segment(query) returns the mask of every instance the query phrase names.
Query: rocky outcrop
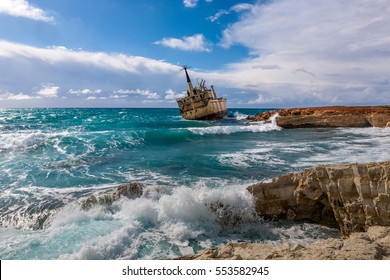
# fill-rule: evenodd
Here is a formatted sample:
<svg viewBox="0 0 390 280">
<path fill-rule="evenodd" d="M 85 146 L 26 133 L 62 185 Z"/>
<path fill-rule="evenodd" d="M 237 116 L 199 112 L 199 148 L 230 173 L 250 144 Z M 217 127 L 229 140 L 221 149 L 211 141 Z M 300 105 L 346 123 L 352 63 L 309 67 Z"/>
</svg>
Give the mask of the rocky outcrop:
<svg viewBox="0 0 390 280">
<path fill-rule="evenodd" d="M 327 107 L 295 108 L 275 110 L 265 112 L 247 118 L 252 121 L 270 121 L 270 117 L 276 114 L 279 114 L 276 118 L 276 124 L 281 127 L 286 128 L 319 127 L 384 127 L 389 126 L 390 120 L 390 106 L 329 106 Z"/>
<path fill-rule="evenodd" d="M 342 233 L 347 235 L 353 232 L 360 232 L 365 231 L 371 226 L 377 225 L 384 226 L 390 226 L 390 161 L 378 163 L 360 164 L 347 164 L 323 165 L 298 173 L 291 173 L 277 178 L 270 182 L 262 182 L 248 187 L 248 191 L 256 197 L 256 210 L 259 215 L 269 219 L 307 220 L 330 226 L 339 227 Z"/>
<path fill-rule="evenodd" d="M 130 199 L 134 199 L 142 196 L 144 187 L 142 183 L 134 182 L 132 183 L 128 183 L 119 185 L 113 193 L 112 191 L 103 193 L 97 195 L 93 195 L 82 202 L 81 205 L 82 209 L 87 210 L 91 208 L 96 205 L 111 205 L 115 201 L 122 197 L 126 197 Z"/>
<path fill-rule="evenodd" d="M 261 259 L 266 260 L 276 259 L 283 260 L 369 260 L 390 259 L 390 227 L 373 226 L 363 233 L 352 233 L 349 237 L 341 238 L 331 238 L 307 244 L 289 243 L 284 243 L 276 245 L 260 243 L 230 243 L 216 249 L 207 249 L 197 254 L 188 255 L 177 258 L 184 260 L 205 260 L 209 259 L 220 260 L 240 260 L 244 259 L 251 260 Z"/>
<path fill-rule="evenodd" d="M 249 192 L 253 194 L 256 199 L 256 211 L 260 216 L 270 219 L 286 219 L 298 221 L 303 220 L 311 221 L 340 228 L 343 237 L 337 238 L 330 238 L 311 243 L 282 243 L 278 244 L 256 243 L 229 243 L 219 248 L 207 249 L 197 254 L 183 256 L 176 259 L 189 260 L 222 259 L 237 260 L 246 259 L 253 260 L 257 259 L 312 260 L 367 260 L 390 259 L 390 161 L 377 163 L 361 164 L 343 164 L 323 165 L 298 173 L 292 173 L 281 176 L 269 182 L 261 182 L 248 187 Z"/>
</svg>

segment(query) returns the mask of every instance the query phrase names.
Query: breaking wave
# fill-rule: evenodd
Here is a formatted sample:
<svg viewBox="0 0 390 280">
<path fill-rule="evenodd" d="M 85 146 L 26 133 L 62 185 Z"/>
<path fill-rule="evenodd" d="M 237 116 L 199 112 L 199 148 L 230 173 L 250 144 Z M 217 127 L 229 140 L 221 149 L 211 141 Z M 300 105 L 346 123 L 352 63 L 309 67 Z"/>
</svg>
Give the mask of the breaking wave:
<svg viewBox="0 0 390 280">
<path fill-rule="evenodd" d="M 155 259 L 180 256 L 184 254 L 195 253 L 211 246 L 219 246 L 227 241 L 252 240 L 271 242 L 289 240 L 320 238 L 304 231 L 301 224 L 289 227 L 275 226 L 264 222 L 255 214 L 253 197 L 242 186 L 232 185 L 228 186 L 222 184 L 219 188 L 209 189 L 207 181 L 200 180 L 192 187 L 177 187 L 171 188 L 156 186 L 146 186 L 143 195 L 135 199 L 120 199 L 109 206 L 105 205 L 97 205 L 88 210 L 83 210 L 80 206 L 80 201 L 87 196 L 70 201 L 56 209 L 47 220 L 45 228 L 34 231 L 21 231 L 14 238 L 10 238 L 14 231 L 12 227 L 0 229 L 1 242 L 6 242 L 8 246 L 4 246 L 0 253 L 2 258 L 14 258 L 16 253 L 19 258 L 35 259 L 37 250 L 41 259 Z M 314 230 L 314 234 L 318 234 L 318 230 Z"/>
<path fill-rule="evenodd" d="M 192 133 L 201 135 L 212 134 L 230 134 L 237 133 L 250 132 L 254 133 L 272 131 L 277 130 L 281 130 L 281 127 L 277 126 L 276 121 L 277 114 L 276 114 L 270 118 L 270 122 L 257 122 L 249 123 L 238 125 L 221 125 L 206 127 L 200 127 L 188 128 Z"/>
</svg>

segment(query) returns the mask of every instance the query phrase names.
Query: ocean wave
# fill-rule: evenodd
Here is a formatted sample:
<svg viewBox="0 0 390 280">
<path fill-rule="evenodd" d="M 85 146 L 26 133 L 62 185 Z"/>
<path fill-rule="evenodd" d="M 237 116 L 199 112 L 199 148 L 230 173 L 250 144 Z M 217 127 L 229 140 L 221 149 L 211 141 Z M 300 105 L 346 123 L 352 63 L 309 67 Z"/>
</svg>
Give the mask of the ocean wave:
<svg viewBox="0 0 390 280">
<path fill-rule="evenodd" d="M 277 126 L 276 121 L 277 114 L 270 118 L 270 122 L 260 122 L 243 124 L 229 125 L 219 125 L 207 127 L 200 127 L 188 128 L 192 133 L 201 135 L 212 134 L 230 134 L 237 133 L 250 132 L 254 133 L 272 131 L 277 130 L 281 130 L 281 127 Z"/>
<path fill-rule="evenodd" d="M 122 198 L 111 205 L 96 205 L 88 210 L 83 210 L 79 202 L 90 194 L 86 192 L 77 199 L 70 200 L 71 190 L 62 190 L 63 203 L 66 196 L 69 201 L 61 207 L 56 209 L 48 219 L 46 226 L 37 231 L 22 231 L 16 232 L 11 228 L 0 228 L 0 234 L 10 250 L 5 249 L 0 252 L 0 257 L 10 259 L 15 257 L 33 259 L 156 259 L 179 256 L 185 254 L 194 253 L 211 246 L 219 246 L 227 241 L 247 240 L 269 242 L 288 240 L 303 240 L 312 238 L 302 229 L 280 226 L 276 226 L 266 223 L 255 214 L 254 199 L 242 185 L 225 185 L 221 183 L 219 187 L 210 189 L 207 180 L 200 180 L 191 187 L 185 186 L 169 188 L 165 186 L 146 186 L 141 197 L 133 199 Z M 39 193 L 45 193 L 48 200 L 61 195 L 53 190 L 46 189 Z M 102 191 L 109 186 L 101 186 Z M 313 236 L 320 230 L 314 230 Z M 15 238 L 9 238 L 12 233 Z M 95 188 L 95 193 L 100 188 Z"/>
<path fill-rule="evenodd" d="M 4 151 L 15 150 L 25 149 L 45 142 L 50 136 L 50 135 L 40 132 L 32 132 L 26 131 L 28 132 L 5 133 L 0 134 L 0 151 Z"/>
<path fill-rule="evenodd" d="M 245 167 L 247 168 L 255 166 L 264 165 L 283 165 L 287 163 L 273 154 L 273 147 L 255 147 L 257 148 L 245 149 L 239 152 L 233 153 L 224 153 L 217 156 L 218 161 L 223 165 L 230 166 L 241 167 Z"/>
<path fill-rule="evenodd" d="M 234 112 L 233 116 L 234 116 L 235 119 L 239 121 L 243 120 L 247 120 L 245 119 L 249 116 L 248 115 L 238 112 Z"/>
</svg>

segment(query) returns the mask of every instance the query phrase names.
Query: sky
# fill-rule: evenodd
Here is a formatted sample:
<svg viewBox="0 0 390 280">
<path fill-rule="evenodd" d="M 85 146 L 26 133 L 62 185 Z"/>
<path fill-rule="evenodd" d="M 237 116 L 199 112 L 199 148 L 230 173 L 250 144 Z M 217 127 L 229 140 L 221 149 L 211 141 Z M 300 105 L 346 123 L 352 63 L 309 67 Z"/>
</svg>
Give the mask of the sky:
<svg viewBox="0 0 390 280">
<path fill-rule="evenodd" d="M 184 95 L 187 88 L 184 72 L 179 69 L 181 65 L 191 66 L 189 73 L 194 85 L 201 79 L 206 79 L 206 86 L 213 85 L 218 96 L 227 98 L 228 108 L 271 108 L 339 105 L 390 105 L 390 6 L 387 0 L 144 0 L 0 0 L 0 108 L 53 107 L 177 107 L 175 99 Z"/>
</svg>

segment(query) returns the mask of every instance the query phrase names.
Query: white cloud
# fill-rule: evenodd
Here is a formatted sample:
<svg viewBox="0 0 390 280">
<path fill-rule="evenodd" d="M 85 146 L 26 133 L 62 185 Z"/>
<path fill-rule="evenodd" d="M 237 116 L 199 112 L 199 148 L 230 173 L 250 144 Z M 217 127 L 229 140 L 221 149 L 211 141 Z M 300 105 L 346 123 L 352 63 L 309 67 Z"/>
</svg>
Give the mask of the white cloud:
<svg viewBox="0 0 390 280">
<path fill-rule="evenodd" d="M 175 99 L 183 97 L 186 95 L 183 93 L 177 93 L 173 90 L 172 89 L 168 89 L 166 92 L 165 99 L 168 100 L 177 100 Z"/>
<path fill-rule="evenodd" d="M 60 87 L 52 85 L 46 85 L 38 91 L 37 92 L 38 95 L 44 97 L 57 97 Z"/>
<path fill-rule="evenodd" d="M 214 22 L 218 20 L 221 16 L 230 14 L 233 12 L 239 13 L 240 12 L 252 9 L 254 6 L 254 5 L 246 3 L 240 3 L 233 6 L 230 9 L 226 10 L 220 10 L 213 16 L 208 17 L 208 19 L 212 22 Z"/>
<path fill-rule="evenodd" d="M 99 97 L 93 96 L 89 96 L 85 99 L 88 100 L 107 100 L 107 97 Z"/>
<path fill-rule="evenodd" d="M 184 6 L 188 8 L 192 8 L 196 7 L 199 1 L 200 0 L 183 0 L 183 2 Z"/>
<path fill-rule="evenodd" d="M 23 17 L 38 21 L 49 22 L 53 22 L 54 18 L 45 11 L 32 5 L 26 0 L 0 0 L 0 13 L 9 15 L 17 17 Z"/>
<path fill-rule="evenodd" d="M 102 97 L 108 100 L 104 105 L 109 107 L 114 106 L 141 107 L 143 100 L 157 101 L 160 97 L 159 93 L 144 89 L 150 86 L 164 91 L 168 88 L 185 87 L 185 83 L 178 66 L 162 61 L 141 57 L 115 53 L 95 52 L 72 50 L 65 47 L 51 47 L 41 48 L 0 40 L 0 69 L 6 69 L 0 78 L 0 89 L 16 93 L 27 93 L 28 96 L 5 95 L 0 92 L 2 100 L 0 107 L 50 107 L 101 106 Z M 113 92 L 121 88 L 124 89 L 131 88 L 135 98 L 128 98 L 123 90 L 122 94 Z M 84 103 L 90 95 L 100 95 L 94 100 L 89 98 L 88 103 Z M 63 91 L 68 94 L 66 100 L 59 94 Z M 116 103 L 119 98 L 123 104 Z M 63 98 L 46 98 L 57 96 Z M 152 107 L 152 102 L 147 104 Z M 59 88 L 57 92 L 54 86 Z"/>
<path fill-rule="evenodd" d="M 162 61 L 136 56 L 129 56 L 122 54 L 112 54 L 101 52 L 94 52 L 76 51 L 61 47 L 39 48 L 0 40 L 0 57 L 16 58 L 17 57 L 38 60 L 48 64 L 63 63 L 76 63 L 95 66 L 100 68 L 117 71 L 123 71 L 136 73 L 140 71 L 146 71 L 163 73 L 167 73 L 177 71 L 177 66 Z"/>
<path fill-rule="evenodd" d="M 196 35 L 180 38 L 182 39 L 172 38 L 164 38 L 161 40 L 154 43 L 155 44 L 159 44 L 167 47 L 181 49 L 179 50 L 190 51 L 203 51 L 208 52 L 212 50 L 208 47 L 209 43 L 207 43 L 203 34 L 194 34 Z"/>
<path fill-rule="evenodd" d="M 242 62 L 230 64 L 225 70 L 209 74 L 226 86 L 266 93 L 276 99 L 275 104 L 294 106 L 298 104 L 328 103 L 333 104 L 388 104 L 390 99 L 389 89 L 390 74 L 388 70 L 388 63 L 390 55 L 390 37 L 388 31 L 390 24 L 390 7 L 386 1 L 380 0 L 366 1 L 362 0 L 352 1 L 338 1 L 277 0 L 264 4 L 256 4 L 236 22 L 224 30 L 221 45 L 228 48 L 234 45 L 246 46 L 251 51 L 251 57 Z M 367 88 L 374 88 L 376 93 L 367 98 L 363 91 Z"/>
<path fill-rule="evenodd" d="M 199 1 L 200 0 L 183 0 L 183 3 L 185 7 L 190 8 L 194 8 L 198 5 Z M 205 2 L 209 3 L 213 2 L 213 0 L 205 0 Z"/>
<path fill-rule="evenodd" d="M 119 94 L 123 95 L 134 94 L 144 96 L 149 99 L 159 99 L 160 97 L 160 95 L 158 93 L 150 91 L 151 90 L 143 90 L 139 89 L 131 90 L 125 89 L 127 90 L 122 89 L 120 90 L 114 91 L 115 94 Z M 122 96 L 116 95 L 116 96 L 120 97 L 124 97 Z"/>
<path fill-rule="evenodd" d="M 250 100 L 249 99 L 248 104 L 253 105 L 255 105 L 253 104 L 260 105 L 273 104 L 279 102 L 281 101 L 277 98 L 271 97 L 265 97 L 264 95 L 260 94 L 259 94 L 255 100 Z"/>
<path fill-rule="evenodd" d="M 67 91 L 69 92 L 67 93 L 75 95 L 92 94 L 98 94 L 102 93 L 102 90 L 101 89 L 97 89 L 93 90 L 89 89 L 85 88 L 87 89 L 81 89 L 75 90 L 71 89 Z"/>
<path fill-rule="evenodd" d="M 14 94 L 14 93 L 7 92 L 7 93 L 0 95 L 0 100 L 12 100 L 16 101 L 21 100 L 29 100 L 39 98 L 39 97 L 27 95 L 23 93 Z"/>
</svg>

